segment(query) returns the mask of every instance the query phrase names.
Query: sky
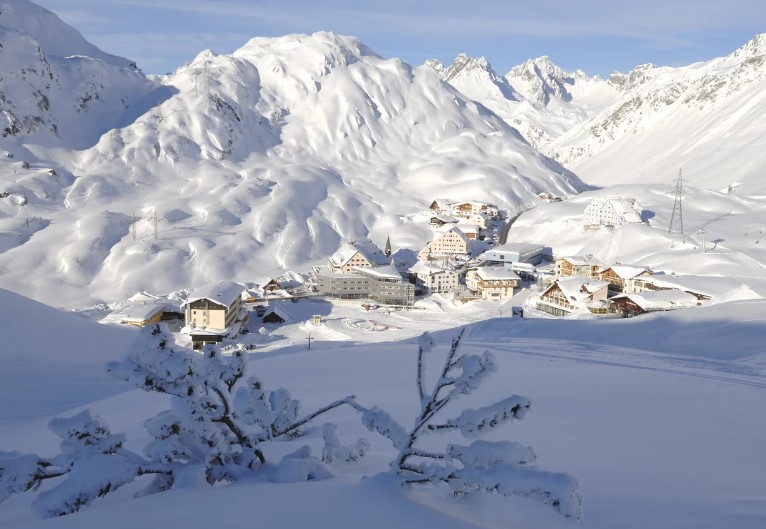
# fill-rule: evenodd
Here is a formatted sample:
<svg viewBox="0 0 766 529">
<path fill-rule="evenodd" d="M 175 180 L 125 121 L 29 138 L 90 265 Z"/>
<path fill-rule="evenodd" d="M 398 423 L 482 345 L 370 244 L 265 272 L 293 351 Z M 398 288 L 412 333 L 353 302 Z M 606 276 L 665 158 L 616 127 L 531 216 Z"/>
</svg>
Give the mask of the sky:
<svg viewBox="0 0 766 529">
<path fill-rule="evenodd" d="M 53 11 L 104 51 L 133 59 L 147 73 L 168 73 L 194 58 L 201 50 L 208 49 L 228 54 L 255 36 L 272 36 L 328 30 L 357 37 L 382 57 L 398 57 L 415 66 L 432 57 L 449 64 L 459 52 L 486 57 L 500 75 L 527 59 L 547 55 L 567 71 L 582 70 L 588 74 L 606 76 L 616 70 L 626 72 L 639 64 L 652 63 L 663 66 L 680 66 L 729 54 L 757 34 L 766 32 L 766 2 L 760 0 L 643 0 L 639 1 L 549 0 L 542 2 L 506 0 L 461 1 L 434 0 L 324 0 L 320 2 L 300 0 L 36 0 L 39 4 Z"/>
</svg>

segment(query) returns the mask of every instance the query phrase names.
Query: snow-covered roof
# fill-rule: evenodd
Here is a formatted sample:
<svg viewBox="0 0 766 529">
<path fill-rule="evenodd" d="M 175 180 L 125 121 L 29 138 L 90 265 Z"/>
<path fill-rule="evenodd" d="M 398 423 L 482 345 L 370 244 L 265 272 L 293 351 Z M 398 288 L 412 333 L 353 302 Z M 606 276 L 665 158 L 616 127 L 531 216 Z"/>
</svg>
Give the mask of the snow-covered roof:
<svg viewBox="0 0 766 529">
<path fill-rule="evenodd" d="M 447 209 L 451 207 L 454 203 L 454 201 L 449 199 L 436 199 L 432 202 L 432 206 L 435 203 L 439 209 Z"/>
<path fill-rule="evenodd" d="M 435 264 L 424 261 L 419 261 L 408 270 L 412 274 L 430 275 L 434 275 L 440 273 L 457 273 L 453 270 L 449 270 Z"/>
<path fill-rule="evenodd" d="M 692 294 L 676 289 L 670 290 L 650 291 L 639 293 L 632 293 L 615 296 L 613 300 L 623 299 L 627 298 L 646 311 L 663 310 L 692 307 L 697 306 L 699 302 L 697 298 Z"/>
<path fill-rule="evenodd" d="M 528 243 L 513 242 L 511 243 L 507 243 L 493 247 L 490 251 L 497 252 L 503 252 L 523 254 L 525 253 L 538 251 L 542 252 L 544 249 L 543 245 Z"/>
<path fill-rule="evenodd" d="M 459 207 L 457 206 L 468 204 L 472 206 L 485 207 L 497 208 L 497 205 L 485 202 L 474 200 L 468 200 L 466 201 L 461 201 L 452 203 L 453 207 Z"/>
<path fill-rule="evenodd" d="M 561 259 L 568 262 L 573 265 L 579 265 L 577 266 L 587 265 L 603 267 L 606 266 L 604 262 L 592 255 L 587 255 L 585 256 L 575 256 L 561 257 Z"/>
<path fill-rule="evenodd" d="M 387 265 L 368 268 L 369 267 L 351 267 L 355 270 L 360 273 L 370 276 L 381 278 L 403 280 L 401 273 L 391 264 L 387 264 Z"/>
<path fill-rule="evenodd" d="M 459 229 L 465 234 L 471 233 L 476 234 L 480 233 L 484 229 L 480 226 L 475 224 L 461 224 L 459 225 Z"/>
<path fill-rule="evenodd" d="M 333 266 L 337 267 L 341 267 L 348 263 L 358 251 L 371 265 L 381 265 L 388 264 L 390 260 L 379 247 L 369 240 L 361 240 L 359 241 L 352 241 L 343 245 L 328 259 Z"/>
<path fill-rule="evenodd" d="M 587 300 L 594 293 L 603 288 L 608 286 L 609 283 L 605 281 L 595 280 L 585 277 L 577 276 L 559 279 L 544 292 L 546 293 L 552 289 L 557 285 L 569 300 L 582 302 Z"/>
<path fill-rule="evenodd" d="M 691 292 L 708 297 L 715 298 L 719 297 L 742 286 L 742 282 L 732 278 L 720 276 L 673 275 L 669 274 L 656 274 L 641 279 L 658 287 L 663 288 L 676 288 L 687 292 Z"/>
<path fill-rule="evenodd" d="M 520 280 L 520 277 L 514 272 L 503 267 L 480 267 L 476 269 L 477 275 L 484 281 L 499 281 Z"/>
<path fill-rule="evenodd" d="M 245 289 L 244 285 L 228 280 L 224 280 L 217 283 L 213 283 L 196 288 L 191 296 L 187 299 L 186 304 L 189 304 L 195 301 L 206 299 L 227 307 L 231 306 L 236 300 L 240 298 L 242 293 Z"/>
<path fill-rule="evenodd" d="M 619 277 L 623 279 L 630 279 L 650 270 L 644 267 L 624 265 L 613 265 L 602 271 L 602 272 L 606 272 L 606 270 L 611 270 Z"/>
<path fill-rule="evenodd" d="M 443 214 L 435 214 L 437 215 L 432 215 L 431 219 L 437 219 L 442 222 L 445 223 L 457 223 L 459 220 L 456 218 Z"/>
<path fill-rule="evenodd" d="M 437 229 L 434 237 L 434 241 L 439 240 L 450 232 L 453 232 L 465 242 L 469 243 L 470 241 L 462 230 L 456 226 L 444 226 Z"/>
<path fill-rule="evenodd" d="M 153 301 L 133 302 L 128 304 L 112 312 L 103 319 L 102 322 L 127 323 L 138 323 L 147 321 L 153 317 L 159 312 L 164 311 L 164 304 Z"/>
<path fill-rule="evenodd" d="M 284 321 L 286 322 L 290 320 L 290 316 L 279 306 L 272 306 L 265 312 L 262 318 L 265 318 L 271 314 L 275 314 Z"/>
</svg>

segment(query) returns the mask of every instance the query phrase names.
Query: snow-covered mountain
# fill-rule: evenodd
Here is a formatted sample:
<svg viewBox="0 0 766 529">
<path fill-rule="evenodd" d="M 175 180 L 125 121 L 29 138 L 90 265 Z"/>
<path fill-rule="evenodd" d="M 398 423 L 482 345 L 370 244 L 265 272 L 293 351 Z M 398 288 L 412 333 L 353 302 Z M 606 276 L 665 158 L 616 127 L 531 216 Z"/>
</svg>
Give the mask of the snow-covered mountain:
<svg viewBox="0 0 766 529">
<path fill-rule="evenodd" d="M 728 56 L 679 68 L 640 66 L 628 74 L 614 74 L 608 82 L 620 90 L 620 99 L 592 120 L 581 124 L 546 147 L 547 152 L 583 176 L 587 182 L 599 185 L 610 183 L 665 182 L 673 178 L 682 167 L 686 178 L 696 186 L 723 189 L 735 183 L 748 192 L 763 190 L 765 185 L 762 174 L 766 156 L 763 139 L 766 132 L 766 35 L 759 35 Z"/>
<path fill-rule="evenodd" d="M 436 60 L 427 61 L 427 65 L 439 72 L 445 80 L 468 97 L 485 105 L 518 130 L 531 145 L 542 148 L 576 125 L 593 117 L 617 99 L 619 92 L 615 86 L 597 77 L 589 77 L 582 72 L 568 73 L 556 65 L 547 57 L 532 59 L 511 69 L 504 77 L 497 74 L 485 58 L 471 58 L 461 53 L 450 66 L 446 68 Z"/>
<path fill-rule="evenodd" d="M 15 150 L 24 149 L 20 145 L 27 143 L 82 148 L 93 145 L 101 134 L 114 127 L 132 120 L 146 109 L 147 101 L 160 96 L 159 86 L 145 77 L 131 61 L 104 53 L 88 42 L 75 30 L 61 21 L 56 15 L 26 0 L 5 0 L 0 6 L 0 78 L 0 129 L 5 145 L 16 145 Z"/>
<path fill-rule="evenodd" d="M 765 34 L 758 36 L 728 56 L 679 68 L 657 67 L 651 64 L 640 65 L 627 74 L 616 72 L 606 80 L 576 72 L 566 72 L 545 57 L 526 61 L 500 78 L 485 60 L 459 56 L 453 65 L 446 68 L 435 60 L 427 63 L 461 92 L 491 109 L 513 126 L 532 144 L 581 176 L 586 183 L 600 186 L 618 183 L 663 183 L 675 178 L 680 168 L 693 186 L 717 189 L 738 189 L 760 193 L 765 187 L 760 172 L 766 161 L 766 150 L 761 139 L 766 131 L 766 38 Z"/>
<path fill-rule="evenodd" d="M 281 267 L 302 267 L 321 262 L 346 240 L 368 237 L 417 248 L 431 236 L 426 227 L 408 224 L 408 218 L 438 197 L 464 197 L 493 202 L 512 212 L 536 200 L 540 191 L 569 196 L 583 187 L 576 176 L 532 148 L 501 118 L 452 89 L 431 67 L 414 68 L 398 59 L 383 59 L 354 38 L 325 33 L 254 39 L 229 56 L 206 51 L 171 75 L 149 80 L 134 68 L 103 59 L 55 57 L 22 28 L 5 29 L 2 52 L 18 75 L 3 75 L 4 108 L 9 123 L 30 124 L 1 139 L 0 145 L 15 157 L 0 161 L 0 283 L 8 288 L 57 304 L 64 298 L 74 303 L 123 298 L 141 289 L 169 291 L 225 277 L 244 281 Z M 93 85 L 98 89 L 89 99 L 82 88 Z M 39 93 L 48 97 L 48 109 L 39 104 Z M 28 269 L 36 269 L 36 282 L 28 281 Z M 88 108 L 76 109 L 83 97 Z"/>
</svg>

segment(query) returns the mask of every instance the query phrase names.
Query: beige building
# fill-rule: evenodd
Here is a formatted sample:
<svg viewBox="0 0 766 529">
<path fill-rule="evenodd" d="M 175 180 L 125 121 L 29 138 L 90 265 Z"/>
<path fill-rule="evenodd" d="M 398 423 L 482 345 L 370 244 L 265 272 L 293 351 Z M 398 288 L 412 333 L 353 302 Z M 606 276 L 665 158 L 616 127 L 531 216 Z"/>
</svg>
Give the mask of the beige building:
<svg viewBox="0 0 766 529">
<path fill-rule="evenodd" d="M 435 234 L 434 239 L 425 246 L 418 254 L 418 260 L 441 259 L 458 256 L 467 256 L 470 252 L 470 240 L 458 227 L 452 226 L 444 230 L 438 230 Z"/>
<path fill-rule="evenodd" d="M 630 292 L 631 281 L 637 278 L 651 276 L 652 272 L 649 269 L 642 267 L 619 265 L 614 265 L 599 272 L 598 275 L 599 279 L 609 282 L 609 291 L 613 294 L 626 292 Z"/>
<path fill-rule="evenodd" d="M 458 286 L 458 273 L 453 270 L 443 268 L 434 264 L 428 263 L 424 261 L 419 261 L 414 266 L 409 269 L 409 274 L 415 277 L 416 285 L 428 293 L 436 293 L 453 292 L 457 290 Z"/>
<path fill-rule="evenodd" d="M 557 280 L 541 294 L 536 306 L 537 309 L 555 316 L 566 316 L 574 312 L 586 310 L 596 314 L 605 314 L 609 311 L 607 301 L 609 284 L 607 281 L 595 280 L 580 276 L 581 277 L 570 277 Z"/>
<path fill-rule="evenodd" d="M 580 276 L 589 277 L 595 279 L 599 279 L 599 272 L 606 267 L 604 263 L 590 254 L 585 256 L 563 257 L 556 259 L 556 275 L 559 277 L 567 277 Z"/>
<path fill-rule="evenodd" d="M 195 347 L 199 347 L 205 343 L 216 343 L 221 341 L 229 332 L 235 324 L 245 319 L 245 312 L 242 307 L 242 294 L 245 289 L 243 285 L 227 280 L 208 285 L 196 289 L 184 305 L 185 326 L 184 331 L 191 336 Z"/>
<path fill-rule="evenodd" d="M 496 205 L 477 201 L 466 201 L 462 202 L 457 202 L 452 205 L 452 211 L 454 215 L 467 218 L 478 214 L 482 214 L 488 217 L 495 217 L 499 215 L 499 209 Z"/>
<path fill-rule="evenodd" d="M 392 265 L 374 267 L 356 267 L 348 272 L 333 272 L 329 270 L 317 270 L 315 277 L 317 290 L 326 296 L 344 299 L 367 299 L 385 304 L 411 306 L 414 302 L 415 286 L 404 280 L 396 268 Z"/>
<path fill-rule="evenodd" d="M 345 244 L 339 249 L 328 259 L 330 270 L 333 272 L 341 272 L 348 273 L 359 267 L 368 268 L 390 264 L 390 258 L 376 245 L 367 239 L 366 241 L 353 241 Z"/>
<path fill-rule="evenodd" d="M 496 267 L 480 267 L 476 269 L 468 271 L 466 275 L 466 287 L 484 299 L 496 301 L 503 301 L 511 298 L 519 284 L 520 278 L 517 274 L 501 266 Z"/>
</svg>

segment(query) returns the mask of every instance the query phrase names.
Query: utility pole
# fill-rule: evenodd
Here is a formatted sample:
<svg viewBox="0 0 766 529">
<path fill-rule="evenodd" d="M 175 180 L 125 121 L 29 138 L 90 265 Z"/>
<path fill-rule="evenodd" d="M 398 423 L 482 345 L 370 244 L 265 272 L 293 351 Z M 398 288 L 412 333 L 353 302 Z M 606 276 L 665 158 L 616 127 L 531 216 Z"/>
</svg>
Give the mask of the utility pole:
<svg viewBox="0 0 766 529">
<path fill-rule="evenodd" d="M 137 232 L 136 234 L 137 229 L 136 226 L 138 219 L 135 214 L 135 210 L 134 209 L 132 216 L 132 231 L 133 241 L 135 242 L 137 238 Z"/>
<path fill-rule="evenodd" d="M 684 232 L 682 208 L 683 186 L 682 171 L 679 169 L 678 177 L 676 181 L 675 197 L 673 209 L 668 232 L 669 234 L 678 233 L 681 235 L 681 241 L 684 242 Z"/>
<path fill-rule="evenodd" d="M 154 231 L 154 241 L 158 240 L 158 220 L 159 220 L 157 216 L 156 209 L 154 209 L 153 212 L 153 218 L 152 216 Z"/>
<path fill-rule="evenodd" d="M 308 348 L 310 351 L 311 347 L 311 343 L 314 339 L 311 334 L 310 332 L 307 339 L 306 337 L 306 339 L 308 343 Z"/>
<path fill-rule="evenodd" d="M 702 247 L 703 253 L 706 253 L 705 236 L 706 231 L 704 228 L 700 228 L 697 233 L 699 233 L 702 237 Z"/>
</svg>

